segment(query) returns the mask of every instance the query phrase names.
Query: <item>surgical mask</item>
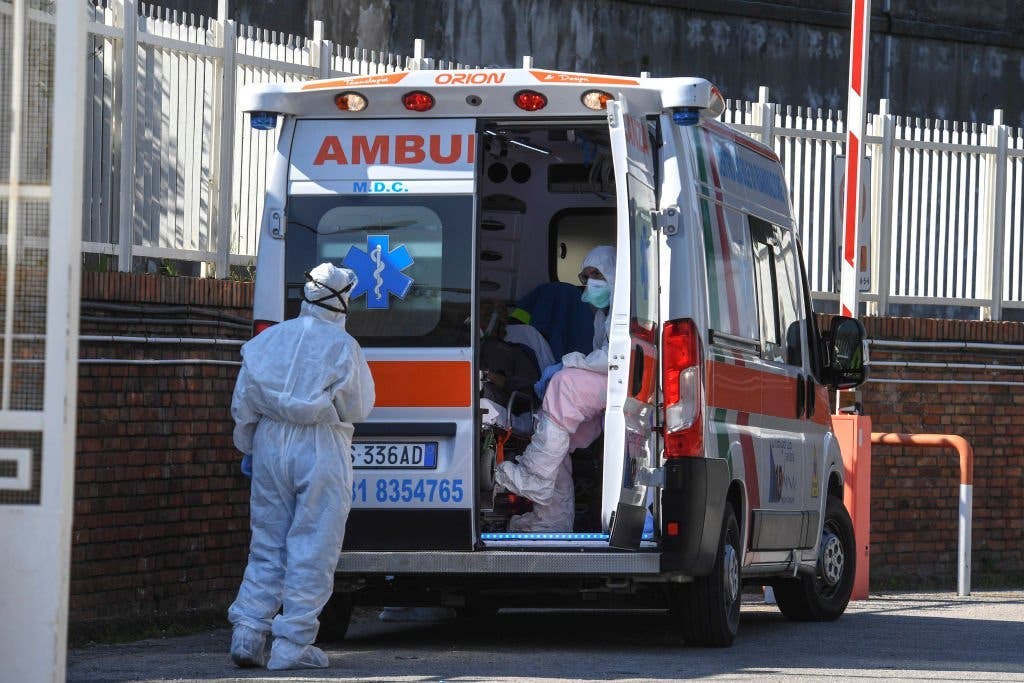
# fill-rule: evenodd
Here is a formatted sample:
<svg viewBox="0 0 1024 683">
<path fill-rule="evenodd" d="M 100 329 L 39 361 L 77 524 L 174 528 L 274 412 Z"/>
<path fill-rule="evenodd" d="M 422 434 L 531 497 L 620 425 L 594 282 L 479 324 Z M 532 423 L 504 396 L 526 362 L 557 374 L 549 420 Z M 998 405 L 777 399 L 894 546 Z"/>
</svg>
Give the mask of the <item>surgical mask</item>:
<svg viewBox="0 0 1024 683">
<path fill-rule="evenodd" d="M 590 304 L 599 309 L 607 308 L 610 304 L 611 292 L 611 288 L 607 281 L 592 278 L 588 278 L 586 288 L 581 297 L 582 301 Z"/>
</svg>

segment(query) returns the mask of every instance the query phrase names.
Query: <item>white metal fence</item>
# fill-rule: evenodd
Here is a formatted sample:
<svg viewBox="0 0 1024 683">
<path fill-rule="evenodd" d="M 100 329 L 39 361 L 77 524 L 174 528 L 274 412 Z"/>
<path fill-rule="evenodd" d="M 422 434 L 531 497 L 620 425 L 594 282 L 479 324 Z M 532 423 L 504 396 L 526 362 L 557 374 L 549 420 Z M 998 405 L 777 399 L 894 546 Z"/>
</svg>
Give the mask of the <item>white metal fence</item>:
<svg viewBox="0 0 1024 683">
<path fill-rule="evenodd" d="M 1005 311 L 1024 309 L 1024 132 L 1002 124 L 1002 110 L 994 111 L 992 124 L 913 119 L 890 114 L 887 101 L 881 100 L 878 114 L 869 115 L 865 151 L 872 160 L 870 219 L 872 286 L 862 297 L 872 312 L 884 314 L 901 304 L 977 308 L 985 318 L 1019 317 Z M 783 107 L 770 103 L 763 87 L 758 102 L 731 102 L 723 118 L 737 128 L 767 142 L 777 150 L 785 166 L 804 248 L 812 290 L 820 299 L 837 299 L 838 278 L 833 195 L 833 159 L 844 151 L 844 128 L 840 112 Z"/>
<path fill-rule="evenodd" d="M 341 47 L 323 39 L 319 24 L 313 38 L 287 36 L 236 25 L 232 20 L 180 15 L 126 0 L 109 0 L 91 10 L 88 112 L 86 122 L 85 251 L 116 256 L 118 269 L 132 269 L 134 257 L 165 258 L 207 263 L 206 274 L 224 275 L 229 265 L 253 262 L 268 156 L 275 139 L 269 134 L 254 135 L 234 107 L 237 89 L 246 83 L 385 72 L 433 65 L 422 56 L 422 43 L 412 58 Z M 872 160 L 871 196 L 872 290 L 861 295 L 871 311 L 882 314 L 900 306 L 924 304 L 978 309 L 983 317 L 1001 318 L 1005 309 L 1024 309 L 1024 132 L 1003 125 L 1000 110 L 987 125 L 912 119 L 892 115 L 882 100 L 879 114 L 870 116 L 866 149 Z M 785 163 L 815 298 L 836 301 L 833 183 L 834 158 L 844 152 L 844 126 L 841 113 L 775 105 L 763 87 L 758 102 L 730 102 L 723 120 L 775 147 Z M 441 68 L 469 68 L 442 61 Z"/>
</svg>

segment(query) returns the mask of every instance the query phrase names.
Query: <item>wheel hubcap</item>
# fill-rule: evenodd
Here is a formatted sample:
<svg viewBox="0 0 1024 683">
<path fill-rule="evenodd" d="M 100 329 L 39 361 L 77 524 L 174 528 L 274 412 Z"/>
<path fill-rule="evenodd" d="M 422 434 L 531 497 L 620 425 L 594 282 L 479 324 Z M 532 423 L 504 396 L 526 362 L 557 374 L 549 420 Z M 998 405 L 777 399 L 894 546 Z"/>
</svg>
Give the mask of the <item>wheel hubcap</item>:
<svg viewBox="0 0 1024 683">
<path fill-rule="evenodd" d="M 825 583 L 829 586 L 836 586 L 842 577 L 845 561 L 844 549 L 838 536 L 827 530 L 822 533 L 821 546 L 821 551 L 819 562 L 821 575 Z"/>
<path fill-rule="evenodd" d="M 738 556 L 734 547 L 730 544 L 726 544 L 724 551 L 724 577 L 725 591 L 730 605 L 734 603 L 738 596 L 740 587 L 739 566 Z"/>
</svg>

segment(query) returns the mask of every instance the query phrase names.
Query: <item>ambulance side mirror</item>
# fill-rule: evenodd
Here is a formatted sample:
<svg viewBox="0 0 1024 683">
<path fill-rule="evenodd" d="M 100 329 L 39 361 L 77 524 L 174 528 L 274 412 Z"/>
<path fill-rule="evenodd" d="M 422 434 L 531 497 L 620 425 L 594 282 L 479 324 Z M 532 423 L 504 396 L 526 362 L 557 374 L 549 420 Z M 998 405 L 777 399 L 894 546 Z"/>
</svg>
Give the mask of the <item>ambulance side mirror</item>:
<svg viewBox="0 0 1024 683">
<path fill-rule="evenodd" d="M 828 332 L 823 335 L 827 361 L 823 379 L 825 384 L 836 389 L 849 389 L 860 385 L 867 379 L 869 360 L 866 329 L 858 319 L 837 315 L 831 322 Z"/>
</svg>

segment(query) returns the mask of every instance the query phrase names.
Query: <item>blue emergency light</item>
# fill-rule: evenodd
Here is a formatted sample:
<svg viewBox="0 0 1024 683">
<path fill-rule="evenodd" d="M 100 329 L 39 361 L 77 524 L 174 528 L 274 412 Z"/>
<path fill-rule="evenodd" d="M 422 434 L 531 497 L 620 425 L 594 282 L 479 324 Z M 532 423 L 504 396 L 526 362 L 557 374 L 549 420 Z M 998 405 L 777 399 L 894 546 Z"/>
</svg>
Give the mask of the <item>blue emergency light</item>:
<svg viewBox="0 0 1024 683">
<path fill-rule="evenodd" d="M 258 130 L 271 130 L 275 128 L 277 123 L 277 116 L 275 113 L 262 111 L 264 112 L 251 112 L 250 117 L 250 123 L 252 128 Z"/>
<path fill-rule="evenodd" d="M 681 107 L 673 110 L 672 117 L 674 123 L 681 126 L 691 126 L 699 123 L 700 115 L 700 110 L 695 107 Z"/>
</svg>

